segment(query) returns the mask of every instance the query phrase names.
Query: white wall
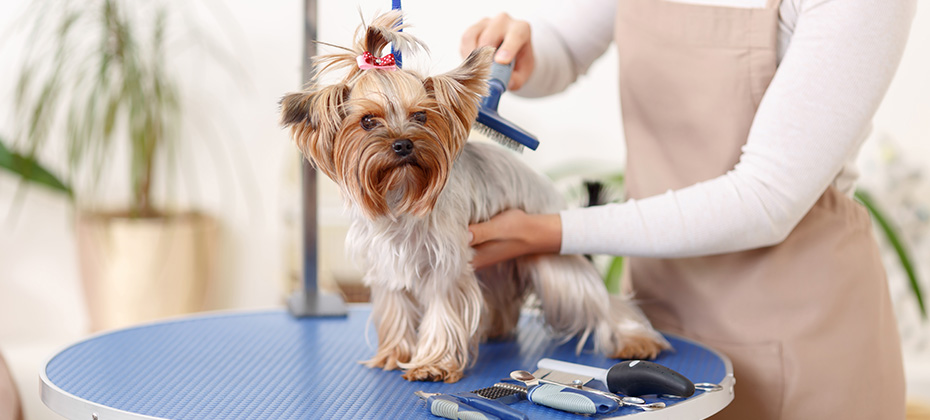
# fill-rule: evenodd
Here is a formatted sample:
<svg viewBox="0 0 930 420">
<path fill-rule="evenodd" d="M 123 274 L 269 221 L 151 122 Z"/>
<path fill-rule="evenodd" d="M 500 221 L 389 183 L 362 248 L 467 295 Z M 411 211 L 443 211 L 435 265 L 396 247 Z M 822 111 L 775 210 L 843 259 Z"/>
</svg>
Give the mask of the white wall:
<svg viewBox="0 0 930 420">
<path fill-rule="evenodd" d="M 192 124 L 184 128 L 190 142 L 196 144 L 192 160 L 198 192 L 191 200 L 219 217 L 224 233 L 220 275 L 225 289 L 211 298 L 214 307 L 246 308 L 279 306 L 290 266 L 294 265 L 295 232 L 284 220 L 295 215 L 296 177 L 296 153 L 285 132 L 277 128 L 277 101 L 284 93 L 299 88 L 302 40 L 302 2 L 297 0 L 262 2 L 243 0 L 201 2 L 212 7 L 186 6 L 233 55 L 241 76 L 227 77 L 208 60 L 182 53 L 175 69 L 185 76 L 185 103 Z M 35 374 L 46 353 L 82 334 L 86 324 L 78 277 L 72 226 L 73 210 L 60 198 L 36 188 L 27 193 L 15 218 L 8 211 L 16 191 L 16 182 L 0 171 L 0 347 L 8 357 L 27 398 L 30 418 L 52 418 L 36 399 Z M 548 100 L 525 100 L 508 95 L 502 102 L 502 114 L 538 135 L 542 144 L 537 152 L 524 152 L 523 159 L 544 172 L 568 161 L 595 161 L 620 167 L 624 158 L 618 115 L 615 54 L 611 51 L 571 90 Z M 917 165 L 930 168 L 930 36 L 930 7 L 921 7 L 902 68 L 876 119 L 876 131 L 895 139 Z M 506 8 L 519 17 L 545 6 L 546 2 L 527 0 L 504 2 L 493 1 L 449 2 L 410 0 L 403 2 L 415 33 L 430 45 L 435 72 L 450 69 L 459 63 L 458 40 L 464 28 L 480 18 Z M 12 118 L 11 90 L 18 68 L 16 58 L 23 40 L 11 27 L 28 0 L 4 0 L 0 6 L 0 132 L 9 135 Z M 359 22 L 358 7 L 370 18 L 375 10 L 386 10 L 391 3 L 385 0 L 346 1 L 320 0 L 320 40 L 346 45 Z M 327 238 L 325 258 L 339 258 L 338 227 L 344 220 L 336 197 L 322 198 L 321 218 L 335 236 Z M 346 262 L 322 262 L 339 275 L 350 275 Z M 929 276 L 930 255 L 918 255 L 925 279 Z M 864 168 L 864 178 L 879 176 L 880 167 Z M 214 121 L 214 128 L 194 128 L 196 121 Z M 226 17 L 215 21 L 208 11 L 225 10 Z M 879 152 L 869 144 L 864 152 L 873 156 Z M 930 399 L 930 385 L 923 390 Z"/>
</svg>

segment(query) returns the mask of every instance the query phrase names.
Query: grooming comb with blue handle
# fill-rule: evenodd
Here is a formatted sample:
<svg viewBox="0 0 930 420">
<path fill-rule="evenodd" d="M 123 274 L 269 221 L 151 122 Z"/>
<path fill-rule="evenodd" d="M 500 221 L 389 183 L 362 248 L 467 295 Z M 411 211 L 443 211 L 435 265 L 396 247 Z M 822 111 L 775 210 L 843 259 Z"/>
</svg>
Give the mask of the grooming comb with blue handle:
<svg viewBox="0 0 930 420">
<path fill-rule="evenodd" d="M 535 136 L 502 117 L 498 112 L 498 107 L 501 96 L 506 90 L 511 77 L 513 61 L 508 65 L 503 65 L 492 61 L 491 73 L 489 80 L 489 94 L 482 101 L 476 121 L 473 128 L 502 145 L 517 151 L 522 151 L 525 147 L 534 150 L 538 147 L 539 142 Z"/>
</svg>

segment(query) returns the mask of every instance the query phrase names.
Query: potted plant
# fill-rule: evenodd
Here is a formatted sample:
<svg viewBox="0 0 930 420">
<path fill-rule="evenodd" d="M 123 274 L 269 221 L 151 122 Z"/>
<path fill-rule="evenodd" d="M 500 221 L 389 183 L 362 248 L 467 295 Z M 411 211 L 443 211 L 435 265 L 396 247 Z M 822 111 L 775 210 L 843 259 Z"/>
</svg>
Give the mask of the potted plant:
<svg viewBox="0 0 930 420">
<path fill-rule="evenodd" d="M 172 158 L 179 148 L 179 128 L 182 115 L 177 84 L 166 63 L 167 10 L 163 3 L 114 0 L 86 0 L 78 1 L 43 1 L 32 4 L 25 27 L 29 35 L 15 93 L 18 129 L 15 138 L 25 160 L 62 150 L 76 209 L 76 233 L 80 266 L 92 328 L 98 330 L 201 309 L 206 283 L 212 276 L 218 227 L 214 219 L 194 210 L 179 211 L 156 205 L 153 186 L 166 179 L 165 172 L 174 169 Z M 123 202 L 117 205 L 105 204 L 122 190 Z"/>
</svg>

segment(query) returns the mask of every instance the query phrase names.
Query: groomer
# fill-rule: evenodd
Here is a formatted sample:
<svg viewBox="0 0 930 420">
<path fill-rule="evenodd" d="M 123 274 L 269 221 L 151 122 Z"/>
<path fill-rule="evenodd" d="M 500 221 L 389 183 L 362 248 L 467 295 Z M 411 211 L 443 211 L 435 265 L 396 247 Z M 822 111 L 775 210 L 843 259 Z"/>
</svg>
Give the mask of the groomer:
<svg viewBox="0 0 930 420">
<path fill-rule="evenodd" d="M 464 33 L 462 52 L 481 46 L 499 46 L 496 62 L 516 61 L 511 87 L 524 96 L 542 96 L 563 90 L 615 41 L 619 57 L 620 99 L 627 154 L 627 202 L 547 215 L 527 215 L 514 209 L 471 228 L 477 255 L 472 263 L 479 267 L 517 256 L 540 253 L 630 255 L 631 280 L 636 299 L 657 328 L 700 340 L 726 353 L 732 360 L 737 381 L 735 401 L 714 418 L 729 419 L 903 419 L 905 392 L 900 343 L 885 276 L 866 210 L 852 199 L 857 172 L 853 164 L 900 60 L 917 0 L 589 0 L 572 2 L 531 24 L 503 15 L 480 21 Z M 572 120 L 565 123 L 597 125 L 601 122 Z"/>
</svg>

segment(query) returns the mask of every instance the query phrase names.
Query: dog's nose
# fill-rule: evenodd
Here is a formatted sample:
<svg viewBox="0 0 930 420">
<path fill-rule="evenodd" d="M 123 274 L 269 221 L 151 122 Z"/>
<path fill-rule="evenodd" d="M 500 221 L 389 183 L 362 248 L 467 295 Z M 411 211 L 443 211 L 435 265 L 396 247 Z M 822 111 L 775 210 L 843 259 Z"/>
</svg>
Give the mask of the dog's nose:
<svg viewBox="0 0 930 420">
<path fill-rule="evenodd" d="M 392 145 L 392 149 L 397 155 L 401 157 L 405 157 L 411 154 L 413 150 L 414 146 L 412 141 L 408 139 L 400 139 L 395 141 Z"/>
</svg>

